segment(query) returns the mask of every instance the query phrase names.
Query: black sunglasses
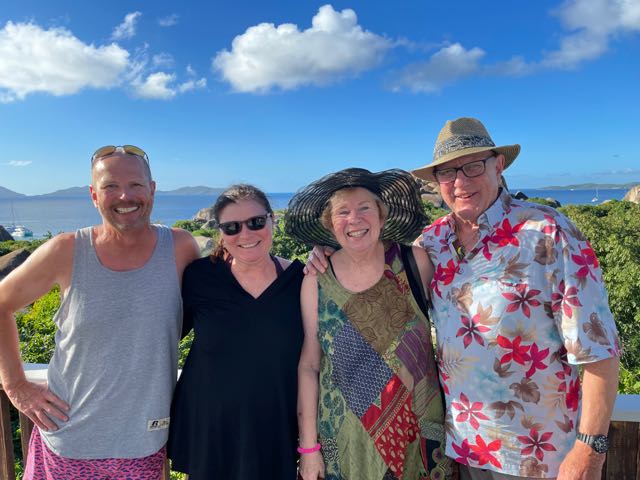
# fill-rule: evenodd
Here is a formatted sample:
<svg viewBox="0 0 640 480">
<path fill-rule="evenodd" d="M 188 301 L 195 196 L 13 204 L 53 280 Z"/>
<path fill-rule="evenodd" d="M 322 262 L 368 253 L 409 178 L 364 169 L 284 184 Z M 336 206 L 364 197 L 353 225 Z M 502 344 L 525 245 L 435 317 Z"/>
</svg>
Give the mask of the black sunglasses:
<svg viewBox="0 0 640 480">
<path fill-rule="evenodd" d="M 257 231 L 262 229 L 266 226 L 267 220 L 272 214 L 268 213 L 267 214 L 256 216 L 243 221 L 231 221 L 218 224 L 218 227 L 224 234 L 232 236 L 240 233 L 243 224 L 246 225 L 249 230 L 253 231 Z"/>
</svg>

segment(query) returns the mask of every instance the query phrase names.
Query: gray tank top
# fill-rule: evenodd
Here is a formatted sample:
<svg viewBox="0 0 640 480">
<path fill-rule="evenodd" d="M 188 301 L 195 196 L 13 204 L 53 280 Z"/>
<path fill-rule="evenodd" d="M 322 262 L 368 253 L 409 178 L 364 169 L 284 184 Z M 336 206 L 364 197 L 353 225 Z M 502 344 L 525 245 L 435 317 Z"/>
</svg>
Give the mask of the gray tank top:
<svg viewBox="0 0 640 480">
<path fill-rule="evenodd" d="M 171 229 L 154 225 L 157 236 L 156 248 L 144 267 L 128 271 L 112 271 L 100 263 L 93 244 L 91 227 L 78 230 L 75 236 L 73 270 L 70 288 L 54 318 L 57 327 L 55 351 L 48 369 L 49 388 L 71 406 L 68 422 L 57 422 L 59 430 L 52 432 L 41 432 L 46 443 L 53 452 L 63 457 L 79 459 L 122 458 L 138 458 L 150 455 L 161 449 L 167 439 L 171 397 L 177 374 L 177 348 L 182 320 L 182 306 Z"/>
</svg>

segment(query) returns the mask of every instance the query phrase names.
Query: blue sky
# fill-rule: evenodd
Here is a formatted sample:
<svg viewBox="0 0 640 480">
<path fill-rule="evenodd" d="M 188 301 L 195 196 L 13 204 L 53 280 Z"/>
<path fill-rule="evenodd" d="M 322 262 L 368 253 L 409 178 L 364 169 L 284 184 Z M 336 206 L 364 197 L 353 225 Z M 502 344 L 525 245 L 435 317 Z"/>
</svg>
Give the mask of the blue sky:
<svg viewBox="0 0 640 480">
<path fill-rule="evenodd" d="M 437 133 L 447 119 L 473 115 L 483 120 L 497 144 L 521 143 L 523 152 L 505 176 L 513 189 L 555 184 L 640 181 L 640 34 L 640 0 L 508 0 L 448 2 L 418 1 L 385 2 L 372 0 L 321 2 L 299 1 L 75 1 L 23 0 L 1 4 L 0 23 L 0 185 L 20 193 L 37 194 L 89 183 L 89 155 L 101 145 L 133 143 L 148 152 L 158 188 L 166 190 L 189 185 L 225 186 L 237 181 L 251 182 L 271 192 L 293 191 L 326 173 L 355 165 L 375 170 L 419 167 L 429 162 Z"/>
</svg>

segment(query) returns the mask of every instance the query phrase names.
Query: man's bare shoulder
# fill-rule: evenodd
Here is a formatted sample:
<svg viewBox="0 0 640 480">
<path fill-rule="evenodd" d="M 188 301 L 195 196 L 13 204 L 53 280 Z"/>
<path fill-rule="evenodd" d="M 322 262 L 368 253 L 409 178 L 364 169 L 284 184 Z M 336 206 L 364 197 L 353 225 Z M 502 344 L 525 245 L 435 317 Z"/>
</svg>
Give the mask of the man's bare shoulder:
<svg viewBox="0 0 640 480">
<path fill-rule="evenodd" d="M 34 251 L 34 255 L 42 256 L 48 260 L 56 257 L 60 260 L 73 259 L 73 255 L 75 243 L 75 233 L 60 233 L 47 241 Z"/>
<path fill-rule="evenodd" d="M 177 262 L 184 267 L 192 261 L 200 257 L 200 251 L 197 243 L 191 233 L 182 229 L 173 227 L 171 228 L 173 239 Z"/>
</svg>

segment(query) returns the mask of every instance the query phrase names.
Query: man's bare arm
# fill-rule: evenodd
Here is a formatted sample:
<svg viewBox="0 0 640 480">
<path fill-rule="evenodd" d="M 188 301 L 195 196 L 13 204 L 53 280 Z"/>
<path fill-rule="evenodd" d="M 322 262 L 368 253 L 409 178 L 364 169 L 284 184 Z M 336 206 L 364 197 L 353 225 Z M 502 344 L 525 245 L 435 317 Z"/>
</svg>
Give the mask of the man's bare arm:
<svg viewBox="0 0 640 480">
<path fill-rule="evenodd" d="M 583 365 L 584 372 L 582 386 L 582 405 L 579 431 L 588 435 L 607 434 L 612 413 L 617 393 L 619 364 L 619 359 L 615 357 Z M 605 455 L 596 453 L 591 447 L 576 439 L 574 447 L 568 453 L 560 467 L 558 480 L 600 480 L 602 467 L 605 459 Z"/>
<path fill-rule="evenodd" d="M 68 419 L 64 413 L 70 409 L 68 405 L 42 385 L 35 384 L 27 381 L 20 357 L 18 335 L 14 313 L 30 304 L 51 290 L 55 284 L 60 285 L 61 293 L 65 292 L 70 283 L 73 264 L 74 234 L 61 234 L 42 245 L 19 267 L 8 275 L 0 284 L 0 380 L 6 393 L 16 408 L 28 416 L 41 429 L 57 429 L 49 416 L 64 420 Z"/>
<path fill-rule="evenodd" d="M 186 266 L 196 259 L 200 257 L 200 250 L 196 241 L 191 234 L 185 230 L 177 228 L 172 228 L 172 232 L 174 243 L 174 248 L 176 263 L 179 279 L 181 279 Z"/>
</svg>

